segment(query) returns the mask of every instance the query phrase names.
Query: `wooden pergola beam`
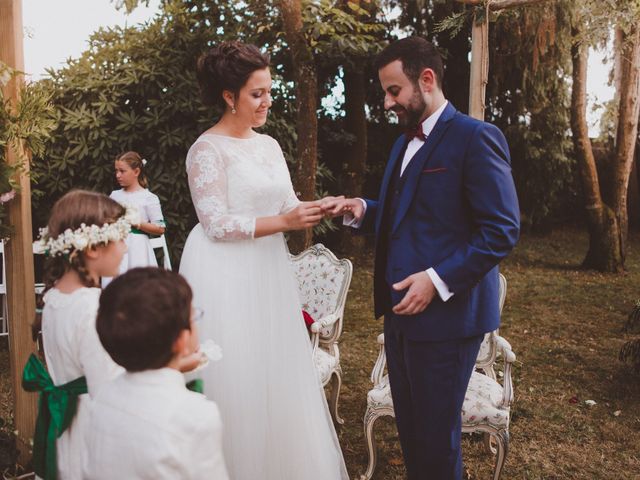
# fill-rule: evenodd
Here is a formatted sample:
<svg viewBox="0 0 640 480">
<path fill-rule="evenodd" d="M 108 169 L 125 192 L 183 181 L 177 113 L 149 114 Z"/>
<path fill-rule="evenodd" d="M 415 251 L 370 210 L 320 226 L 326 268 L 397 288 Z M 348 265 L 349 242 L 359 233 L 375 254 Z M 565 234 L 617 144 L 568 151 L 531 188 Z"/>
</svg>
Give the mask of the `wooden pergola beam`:
<svg viewBox="0 0 640 480">
<path fill-rule="evenodd" d="M 35 344 L 32 339 L 30 326 L 35 316 L 35 304 L 30 185 L 28 166 L 17 178 L 20 190 L 18 194 L 8 205 L 8 215 L 10 224 L 15 229 L 12 237 L 5 245 L 5 258 L 9 331 L 10 364 L 13 388 L 13 400 L 14 428 L 16 432 L 16 446 L 19 451 L 18 461 L 22 466 L 27 465 L 31 457 L 31 447 L 37 411 L 35 394 L 25 392 L 21 386 L 22 370 L 30 354 L 35 351 Z M 24 71 L 22 10 L 21 0 L 0 0 L 0 60 L 9 66 L 19 71 Z M 2 91 L 13 107 L 17 104 L 24 81 L 20 74 L 10 81 Z M 7 148 L 6 163 L 15 164 L 21 160 L 12 148 Z"/>
<path fill-rule="evenodd" d="M 548 1 L 546 0 L 492 0 L 489 4 L 489 10 L 494 11 L 516 7 L 526 6 L 538 3 L 541 3 L 541 1 Z M 479 6 L 485 4 L 485 0 L 457 0 L 458 2 L 473 6 Z"/>
</svg>

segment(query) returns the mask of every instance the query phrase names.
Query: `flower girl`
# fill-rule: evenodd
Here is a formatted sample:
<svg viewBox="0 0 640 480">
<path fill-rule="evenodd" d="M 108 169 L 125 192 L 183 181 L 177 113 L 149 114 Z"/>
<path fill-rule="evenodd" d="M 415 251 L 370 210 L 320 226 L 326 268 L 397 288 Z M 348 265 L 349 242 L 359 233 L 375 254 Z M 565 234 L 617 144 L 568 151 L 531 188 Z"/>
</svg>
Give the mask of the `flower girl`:
<svg viewBox="0 0 640 480">
<path fill-rule="evenodd" d="M 81 479 L 86 449 L 84 445 L 89 412 L 89 394 L 92 398 L 103 385 L 117 376 L 122 370 L 110 357 L 100 343 L 96 329 L 96 315 L 100 296 L 99 277 L 116 275 L 126 249 L 125 240 L 129 232 L 133 213 L 105 195 L 89 191 L 75 190 L 66 194 L 53 205 L 47 228 L 41 230 L 41 239 L 34 245 L 46 254 L 44 307 L 41 313 L 42 336 L 46 369 L 35 355 L 30 356 L 23 374 L 23 387 L 30 391 L 40 391 L 39 412 L 34 439 L 33 460 L 35 473 L 46 480 L 58 478 L 66 480 Z"/>
<path fill-rule="evenodd" d="M 123 273 L 129 269 L 141 266 L 157 266 L 157 261 L 149 240 L 148 235 L 162 235 L 166 229 L 159 198 L 147 188 L 148 183 L 145 171 L 147 162 L 136 152 L 130 151 L 119 155 L 115 161 L 115 174 L 117 182 L 122 188 L 111 192 L 110 197 L 122 205 L 130 206 L 139 210 L 140 222 L 134 225 L 127 241 L 128 251 L 120 266 L 119 273 Z M 102 284 L 106 286 L 111 279 L 105 277 Z"/>
</svg>

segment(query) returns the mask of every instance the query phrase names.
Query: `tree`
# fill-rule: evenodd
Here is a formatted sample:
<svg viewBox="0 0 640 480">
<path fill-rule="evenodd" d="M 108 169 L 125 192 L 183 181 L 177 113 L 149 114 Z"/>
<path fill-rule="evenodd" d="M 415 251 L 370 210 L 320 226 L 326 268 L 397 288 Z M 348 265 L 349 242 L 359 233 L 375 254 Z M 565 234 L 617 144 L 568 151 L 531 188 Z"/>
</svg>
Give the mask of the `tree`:
<svg viewBox="0 0 640 480">
<path fill-rule="evenodd" d="M 584 267 L 610 272 L 622 272 L 625 266 L 626 244 L 628 229 L 627 194 L 638 129 L 640 81 L 640 4 L 630 0 L 622 2 L 585 2 L 575 8 L 572 27 L 573 41 L 572 47 L 573 83 L 571 110 L 571 128 L 583 186 L 589 233 L 589 248 L 583 263 Z M 591 142 L 588 136 L 586 118 L 586 88 L 588 53 L 589 44 L 603 41 L 613 25 L 616 32 L 616 74 L 617 121 L 614 151 L 612 157 L 613 180 L 610 195 L 605 197 L 602 192 L 602 182 L 598 175 Z"/>
<path fill-rule="evenodd" d="M 301 2 L 297 0 L 280 0 L 279 5 L 282 17 L 285 34 L 291 52 L 296 90 L 296 117 L 297 145 L 296 166 L 293 178 L 295 187 L 302 200 L 313 200 L 315 196 L 317 161 L 317 118 L 318 92 L 316 68 L 311 49 L 306 40 L 303 29 Z M 303 250 L 311 245 L 312 237 L 312 230 L 308 229 L 302 232 L 292 235 L 289 242 L 290 249 L 296 253 Z"/>
</svg>

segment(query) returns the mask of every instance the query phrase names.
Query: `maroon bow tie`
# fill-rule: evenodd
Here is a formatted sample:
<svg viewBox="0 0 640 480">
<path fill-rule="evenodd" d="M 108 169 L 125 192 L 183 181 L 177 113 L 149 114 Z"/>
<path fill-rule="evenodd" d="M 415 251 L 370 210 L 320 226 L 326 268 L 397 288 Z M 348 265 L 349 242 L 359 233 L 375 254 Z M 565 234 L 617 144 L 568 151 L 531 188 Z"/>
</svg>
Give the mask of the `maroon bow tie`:
<svg viewBox="0 0 640 480">
<path fill-rule="evenodd" d="M 417 138 L 423 141 L 427 140 L 426 139 L 426 136 L 423 131 L 422 124 L 423 123 L 418 123 L 418 125 L 414 127 L 410 128 L 405 131 L 405 135 L 407 139 L 407 141 L 411 141 L 413 138 Z"/>
</svg>

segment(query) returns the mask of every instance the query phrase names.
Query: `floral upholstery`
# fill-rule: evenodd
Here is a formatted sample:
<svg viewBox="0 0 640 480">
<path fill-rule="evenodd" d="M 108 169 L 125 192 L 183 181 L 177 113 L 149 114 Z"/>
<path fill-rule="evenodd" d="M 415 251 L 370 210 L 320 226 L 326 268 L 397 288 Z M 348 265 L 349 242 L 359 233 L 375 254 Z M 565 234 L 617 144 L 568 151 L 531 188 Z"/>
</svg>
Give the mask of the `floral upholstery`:
<svg viewBox="0 0 640 480">
<path fill-rule="evenodd" d="M 316 368 L 319 377 L 323 385 L 327 383 L 331 374 L 336 367 L 338 363 L 338 359 L 319 347 L 315 352 L 313 358 Z"/>
<path fill-rule="evenodd" d="M 388 375 L 384 375 L 381 382 L 368 392 L 367 400 L 368 406 L 373 408 L 384 407 L 393 407 L 393 403 L 390 389 Z"/>
<path fill-rule="evenodd" d="M 489 424 L 497 428 L 508 428 L 509 420 L 509 406 L 503 406 L 503 387 L 496 381 L 486 375 L 478 372 L 474 372 L 470 380 L 465 397 L 462 410 L 463 425 L 477 425 L 481 423 Z"/>
</svg>

